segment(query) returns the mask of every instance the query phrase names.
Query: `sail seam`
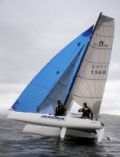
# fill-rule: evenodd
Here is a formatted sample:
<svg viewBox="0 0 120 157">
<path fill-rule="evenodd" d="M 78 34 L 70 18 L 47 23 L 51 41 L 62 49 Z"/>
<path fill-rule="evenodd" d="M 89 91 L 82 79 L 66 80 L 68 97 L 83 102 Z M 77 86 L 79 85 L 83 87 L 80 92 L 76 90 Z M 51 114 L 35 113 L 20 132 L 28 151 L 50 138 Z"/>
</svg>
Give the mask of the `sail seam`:
<svg viewBox="0 0 120 157">
<path fill-rule="evenodd" d="M 79 75 L 77 77 L 82 79 L 89 80 L 103 80 L 103 81 L 107 79 L 95 79 L 91 78 L 91 79 L 83 77 Z"/>
<path fill-rule="evenodd" d="M 93 34 L 99 37 L 112 37 L 110 38 L 114 37 L 112 35 L 108 36 L 107 35 L 105 36 L 106 35 L 101 35 L 97 33 L 95 33 Z"/>
<path fill-rule="evenodd" d="M 80 96 L 73 94 L 71 95 L 74 96 L 82 98 L 91 98 L 89 99 L 94 98 L 92 99 L 99 98 L 103 98 L 101 97 L 92 97 Z"/>
<path fill-rule="evenodd" d="M 113 27 L 114 29 L 114 25 L 110 25 L 98 24 L 98 26 L 107 27 Z"/>
<path fill-rule="evenodd" d="M 58 82 L 58 84 L 64 87 L 67 87 L 67 85 L 62 84 L 64 83 Z"/>
<path fill-rule="evenodd" d="M 100 64 L 110 64 L 107 62 L 96 62 L 90 61 L 86 59 L 83 60 L 87 62 L 87 63 L 91 63 Z"/>
</svg>

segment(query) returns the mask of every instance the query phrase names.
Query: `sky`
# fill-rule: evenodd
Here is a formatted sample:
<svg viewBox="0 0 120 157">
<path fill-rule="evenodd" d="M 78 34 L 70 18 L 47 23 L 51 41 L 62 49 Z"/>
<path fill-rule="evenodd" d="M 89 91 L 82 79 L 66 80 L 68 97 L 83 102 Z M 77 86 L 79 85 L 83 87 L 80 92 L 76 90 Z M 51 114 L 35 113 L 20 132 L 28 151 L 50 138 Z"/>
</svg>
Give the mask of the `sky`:
<svg viewBox="0 0 120 157">
<path fill-rule="evenodd" d="M 120 0 L 16 0 L 0 0 L 0 112 L 4 113 L 8 110 L 23 90 L 31 80 L 49 60 L 61 50 L 66 45 L 89 27 L 95 23 L 97 19 L 100 12 L 101 12 L 105 15 L 115 18 L 115 28 L 113 48 L 112 53 L 109 71 L 108 78 L 105 89 L 104 96 L 101 109 L 101 113 L 120 114 L 120 48 Z"/>
</svg>

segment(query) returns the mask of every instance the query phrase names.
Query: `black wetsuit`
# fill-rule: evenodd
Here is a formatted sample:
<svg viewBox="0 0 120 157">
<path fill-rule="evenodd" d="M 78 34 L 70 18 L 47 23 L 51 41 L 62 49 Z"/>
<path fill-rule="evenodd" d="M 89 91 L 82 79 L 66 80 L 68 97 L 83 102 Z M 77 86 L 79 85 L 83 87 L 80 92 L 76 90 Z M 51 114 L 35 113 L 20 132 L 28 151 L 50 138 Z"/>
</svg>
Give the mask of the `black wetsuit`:
<svg viewBox="0 0 120 157">
<path fill-rule="evenodd" d="M 85 107 L 81 109 L 80 108 L 80 112 L 82 112 L 82 117 L 80 118 L 84 118 L 93 119 L 93 114 L 91 110 L 87 105 L 86 107 Z"/>
<path fill-rule="evenodd" d="M 64 106 L 63 105 L 59 105 L 56 107 L 55 114 L 57 116 L 63 116 L 65 112 Z"/>
</svg>

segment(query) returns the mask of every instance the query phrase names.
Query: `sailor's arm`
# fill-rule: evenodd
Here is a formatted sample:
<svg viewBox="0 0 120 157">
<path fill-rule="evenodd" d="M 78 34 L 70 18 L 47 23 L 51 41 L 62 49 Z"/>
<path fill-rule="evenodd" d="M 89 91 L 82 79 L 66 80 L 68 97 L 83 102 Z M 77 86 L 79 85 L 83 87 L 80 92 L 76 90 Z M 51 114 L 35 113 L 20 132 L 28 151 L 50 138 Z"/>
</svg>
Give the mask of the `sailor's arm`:
<svg viewBox="0 0 120 157">
<path fill-rule="evenodd" d="M 77 111 L 79 112 L 83 112 L 83 108 L 81 108 Z"/>
</svg>

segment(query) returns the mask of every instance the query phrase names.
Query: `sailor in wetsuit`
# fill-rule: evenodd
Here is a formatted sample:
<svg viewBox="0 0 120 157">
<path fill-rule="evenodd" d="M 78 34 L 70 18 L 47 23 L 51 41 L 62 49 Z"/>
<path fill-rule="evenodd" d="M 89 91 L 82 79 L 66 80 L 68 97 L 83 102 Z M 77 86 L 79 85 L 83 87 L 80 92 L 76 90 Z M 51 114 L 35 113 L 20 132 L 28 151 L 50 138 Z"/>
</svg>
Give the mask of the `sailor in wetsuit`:
<svg viewBox="0 0 120 157">
<path fill-rule="evenodd" d="M 63 105 L 62 105 L 60 100 L 57 101 L 57 106 L 55 110 L 55 116 L 63 116 L 65 112 L 65 109 Z"/>
<path fill-rule="evenodd" d="M 89 109 L 91 108 L 86 105 L 88 104 L 84 102 L 83 104 L 83 108 L 79 109 L 78 112 L 82 112 L 82 117 L 80 118 L 84 118 L 93 119 L 93 113 L 91 109 Z"/>
</svg>

